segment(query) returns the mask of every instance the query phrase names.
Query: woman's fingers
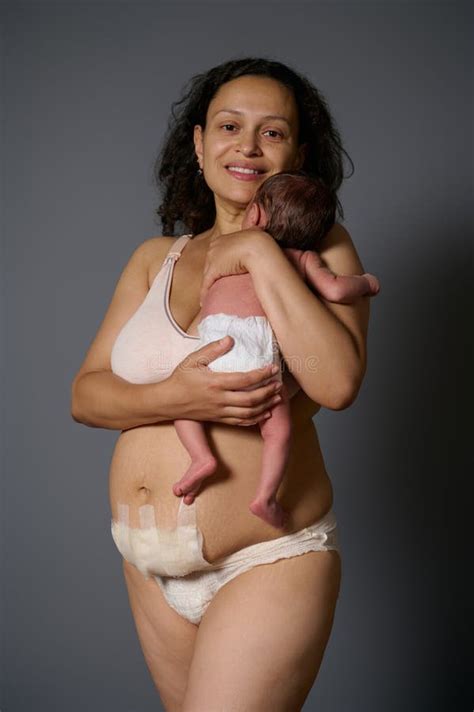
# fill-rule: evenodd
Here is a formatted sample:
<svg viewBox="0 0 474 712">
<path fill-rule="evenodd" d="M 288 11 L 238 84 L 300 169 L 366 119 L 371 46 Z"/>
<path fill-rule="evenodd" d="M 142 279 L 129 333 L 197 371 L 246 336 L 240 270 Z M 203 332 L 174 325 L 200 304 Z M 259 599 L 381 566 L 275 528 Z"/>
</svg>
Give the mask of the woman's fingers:
<svg viewBox="0 0 474 712">
<path fill-rule="evenodd" d="M 254 408 L 267 405 L 273 402 L 274 397 L 280 393 L 282 386 L 281 381 L 273 380 L 264 386 L 247 391 L 226 391 L 224 398 L 226 405 L 244 408 Z"/>
<path fill-rule="evenodd" d="M 263 422 L 271 416 L 271 409 L 266 409 L 264 412 L 257 416 L 249 418 L 245 418 L 238 416 L 225 416 L 220 419 L 220 422 L 231 425 L 247 426 L 251 426 Z"/>
<path fill-rule="evenodd" d="M 221 339 L 213 341 L 201 347 L 187 356 L 184 362 L 188 366 L 193 366 L 196 364 L 202 366 L 207 366 L 214 360 L 229 350 L 234 344 L 233 338 L 227 336 Z"/>
<path fill-rule="evenodd" d="M 219 372 L 220 381 L 224 389 L 228 391 L 242 391 L 246 389 L 255 388 L 264 385 L 277 375 L 272 372 L 273 364 L 269 364 L 263 367 L 244 372 L 239 372 L 235 371 L 229 372 Z"/>
<path fill-rule="evenodd" d="M 264 387 L 247 392 L 237 392 L 227 391 L 225 395 L 225 402 L 222 404 L 224 417 L 236 418 L 239 425 L 250 425 L 264 419 L 271 411 L 271 409 L 281 401 L 281 396 L 279 392 L 281 389 L 281 383 L 272 383 Z"/>
<path fill-rule="evenodd" d="M 225 386 L 222 391 L 221 403 L 224 410 L 224 418 L 231 418 L 225 422 L 241 425 L 252 425 L 268 417 L 272 407 L 282 400 L 278 395 L 282 387 L 280 379 L 272 373 L 272 363 L 262 368 L 246 372 L 219 372 L 219 387 Z"/>
<path fill-rule="evenodd" d="M 235 425 L 253 425 L 261 421 L 273 406 L 279 401 L 274 399 L 282 381 L 272 371 L 274 366 L 270 363 L 263 367 L 244 372 L 212 372 L 212 361 L 232 348 L 234 342 L 232 338 L 225 338 L 211 342 L 188 355 L 174 371 L 171 377 L 175 379 L 177 388 L 185 395 L 186 405 L 192 417 Z"/>
</svg>

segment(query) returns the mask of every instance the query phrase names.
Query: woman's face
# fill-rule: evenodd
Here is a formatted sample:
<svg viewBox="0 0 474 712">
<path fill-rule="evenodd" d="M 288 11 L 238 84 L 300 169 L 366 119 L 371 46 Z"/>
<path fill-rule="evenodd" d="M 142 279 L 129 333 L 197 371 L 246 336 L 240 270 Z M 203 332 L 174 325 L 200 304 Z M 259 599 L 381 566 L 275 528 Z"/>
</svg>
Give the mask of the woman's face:
<svg viewBox="0 0 474 712">
<path fill-rule="evenodd" d="M 259 185 L 271 175 L 286 170 L 298 170 L 304 163 L 304 146 L 298 146 L 298 111 L 292 92 L 286 86 L 271 78 L 250 75 L 246 75 L 223 84 L 208 106 L 205 131 L 198 124 L 194 129 L 194 139 L 197 158 L 207 184 L 215 195 L 217 209 L 219 205 L 236 206 L 240 210 L 245 209 Z M 258 173 L 237 173 L 238 166 L 256 169 Z"/>
</svg>

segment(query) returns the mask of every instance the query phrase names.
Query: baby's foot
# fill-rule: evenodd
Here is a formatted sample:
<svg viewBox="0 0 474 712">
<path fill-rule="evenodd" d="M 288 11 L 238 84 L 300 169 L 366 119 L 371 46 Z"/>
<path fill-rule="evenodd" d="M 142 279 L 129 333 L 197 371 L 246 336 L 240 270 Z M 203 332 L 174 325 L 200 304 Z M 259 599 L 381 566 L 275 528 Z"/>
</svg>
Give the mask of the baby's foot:
<svg viewBox="0 0 474 712">
<path fill-rule="evenodd" d="M 283 529 L 287 524 L 289 516 L 287 511 L 279 504 L 275 498 L 267 499 L 263 499 L 256 499 L 248 506 L 251 512 L 276 528 Z"/>
<path fill-rule="evenodd" d="M 172 488 L 173 492 L 176 496 L 180 496 L 184 495 L 184 500 L 185 504 L 191 504 L 198 493 L 203 481 L 209 476 L 213 474 L 217 466 L 217 460 L 212 455 L 204 460 L 201 460 L 192 462 L 188 469 L 180 480 L 174 484 Z"/>
</svg>

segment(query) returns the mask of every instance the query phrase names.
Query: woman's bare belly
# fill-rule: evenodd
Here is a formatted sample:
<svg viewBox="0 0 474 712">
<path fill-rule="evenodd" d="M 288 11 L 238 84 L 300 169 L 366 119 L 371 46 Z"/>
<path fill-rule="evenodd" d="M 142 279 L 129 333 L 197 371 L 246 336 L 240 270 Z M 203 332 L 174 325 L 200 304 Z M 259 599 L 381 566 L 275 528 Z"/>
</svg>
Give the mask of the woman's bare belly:
<svg viewBox="0 0 474 712">
<path fill-rule="evenodd" d="M 205 481 L 196 499 L 197 524 L 203 535 L 203 556 L 211 563 L 246 546 L 273 539 L 301 529 L 320 519 L 332 506 L 333 492 L 331 483 L 325 468 L 316 429 L 310 416 L 319 408 L 300 391 L 291 401 L 293 430 L 290 454 L 284 479 L 278 491 L 278 500 L 289 513 L 289 523 L 284 530 L 276 529 L 251 513 L 248 507 L 254 496 L 260 476 L 262 440 L 258 426 L 242 427 L 206 422 L 206 430 L 209 443 L 219 463 L 216 472 Z M 189 465 L 189 456 L 176 433 L 173 422 L 167 421 L 149 426 L 142 426 L 123 431 L 116 442 L 110 467 L 109 492 L 112 519 L 118 520 L 118 503 L 129 504 L 130 527 L 140 527 L 138 509 L 143 504 L 154 505 L 157 527 L 175 528 L 180 498 L 173 495 L 172 486 L 182 475 Z"/>
</svg>

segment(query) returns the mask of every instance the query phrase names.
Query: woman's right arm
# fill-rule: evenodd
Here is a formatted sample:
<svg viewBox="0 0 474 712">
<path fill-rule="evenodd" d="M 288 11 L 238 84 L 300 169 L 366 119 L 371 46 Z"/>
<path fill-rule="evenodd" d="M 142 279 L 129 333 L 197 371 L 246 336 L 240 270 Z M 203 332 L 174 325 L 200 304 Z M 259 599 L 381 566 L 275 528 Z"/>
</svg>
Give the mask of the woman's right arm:
<svg viewBox="0 0 474 712">
<path fill-rule="evenodd" d="M 86 372 L 74 381 L 72 388 L 71 414 L 74 420 L 88 426 L 108 429 L 123 430 L 139 426 L 177 418 L 179 409 L 174 393 L 172 398 L 169 390 L 170 384 L 168 379 L 158 383 L 146 384 L 132 384 L 108 370 Z"/>
<path fill-rule="evenodd" d="M 80 368 L 73 381 L 71 391 L 71 415 L 75 421 L 91 427 L 119 430 L 182 418 L 212 420 L 229 424 L 251 425 L 262 419 L 265 411 L 269 408 L 275 384 L 267 381 L 270 377 L 269 367 L 246 372 L 215 373 L 198 365 L 199 361 L 204 365 L 232 347 L 232 340 L 226 347 L 213 342 L 190 354 L 183 363 L 195 366 L 184 369 L 176 368 L 170 376 L 162 381 L 149 384 L 136 384 L 128 382 L 112 372 L 110 358 L 113 345 L 121 329 L 136 311 L 148 293 L 148 271 L 151 260 L 166 254 L 175 238 L 162 237 L 146 240 L 134 251 L 120 277 L 105 316 Z M 252 385 L 256 390 L 242 391 Z"/>
</svg>

